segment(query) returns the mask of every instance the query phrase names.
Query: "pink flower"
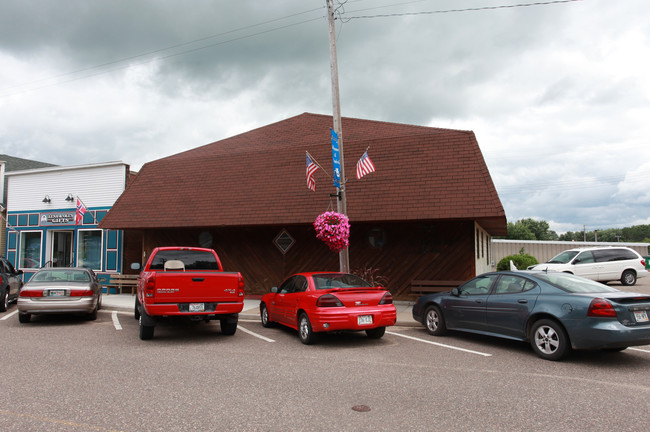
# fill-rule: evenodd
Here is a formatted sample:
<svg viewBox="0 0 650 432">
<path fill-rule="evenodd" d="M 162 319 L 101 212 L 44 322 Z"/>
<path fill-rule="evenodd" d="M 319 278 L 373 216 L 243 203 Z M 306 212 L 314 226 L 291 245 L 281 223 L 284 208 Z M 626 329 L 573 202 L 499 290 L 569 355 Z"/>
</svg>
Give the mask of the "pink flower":
<svg viewBox="0 0 650 432">
<path fill-rule="evenodd" d="M 317 217 L 313 224 L 316 231 L 317 238 L 325 242 L 331 250 L 338 253 L 349 246 L 349 232 L 350 226 L 348 217 L 343 214 L 335 212 L 324 212 Z"/>
</svg>

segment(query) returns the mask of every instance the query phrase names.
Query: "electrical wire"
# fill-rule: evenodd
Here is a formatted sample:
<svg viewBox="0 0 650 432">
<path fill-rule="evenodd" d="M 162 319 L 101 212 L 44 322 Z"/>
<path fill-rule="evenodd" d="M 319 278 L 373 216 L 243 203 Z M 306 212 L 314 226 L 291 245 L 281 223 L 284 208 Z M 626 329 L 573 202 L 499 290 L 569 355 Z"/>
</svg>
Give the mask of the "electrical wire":
<svg viewBox="0 0 650 432">
<path fill-rule="evenodd" d="M 577 179 L 569 181 L 558 180 L 554 182 L 522 183 L 516 185 L 508 186 L 496 187 L 500 196 L 505 196 L 517 194 L 524 192 L 548 192 L 587 189 L 598 188 L 606 186 L 614 186 L 627 179 L 630 180 L 629 176 L 623 175 L 615 175 L 611 176 L 597 177 L 587 179 Z M 633 181 L 645 184 L 650 180 L 650 175 L 643 175 L 639 176 L 634 176 Z"/>
<path fill-rule="evenodd" d="M 384 14 L 372 15 L 348 16 L 344 18 L 348 21 L 356 19 L 364 19 L 383 18 L 408 16 L 427 15 L 453 13 L 482 11 L 528 7 L 567 3 L 582 1 L 585 0 L 550 0 L 540 2 L 524 3 L 509 5 L 485 6 L 472 8 L 456 9 L 414 12 Z M 389 7 L 393 7 L 393 5 L 379 7 L 362 9 L 348 12 L 349 14 Z M 415 3 L 415 1 L 396 4 L 398 5 Z"/>
<path fill-rule="evenodd" d="M 250 38 L 323 19 L 323 16 L 305 20 L 213 43 L 171 54 L 150 58 L 136 62 L 131 61 L 191 45 L 216 38 L 266 25 L 321 10 L 324 8 L 320 7 L 241 27 L 224 32 L 150 51 L 61 74 L 49 77 L 10 86 L 0 89 L 0 98 L 4 98 L 41 89 L 68 83 L 128 68 L 132 66 L 147 64 L 156 61 L 163 60 L 226 44 L 245 39 Z M 346 12 L 344 7 L 349 0 L 340 1 L 337 10 L 337 19 L 344 23 L 353 19 L 395 17 L 413 15 L 426 15 L 442 13 L 481 11 L 498 9 L 524 7 L 575 2 L 585 0 L 558 0 L 510 5 L 488 6 L 472 8 L 423 12 L 386 14 L 386 15 L 347 16 L 347 14 L 369 10 L 374 10 L 379 8 L 369 8 Z M 414 0 L 385 6 L 382 8 L 422 2 L 428 0 Z M 63 80 L 59 79 L 80 74 L 84 75 Z M 114 64 L 119 66 L 106 69 Z M 84 74 L 84 72 L 97 71 L 92 73 Z"/>
</svg>

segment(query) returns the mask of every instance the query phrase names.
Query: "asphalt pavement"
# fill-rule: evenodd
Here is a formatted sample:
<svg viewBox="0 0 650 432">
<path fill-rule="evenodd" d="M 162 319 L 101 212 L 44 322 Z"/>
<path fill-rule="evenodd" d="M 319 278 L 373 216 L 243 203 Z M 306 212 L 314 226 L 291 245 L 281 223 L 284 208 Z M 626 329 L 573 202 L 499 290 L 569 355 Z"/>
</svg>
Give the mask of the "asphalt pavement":
<svg viewBox="0 0 650 432">
<path fill-rule="evenodd" d="M 102 309 L 126 312 L 133 312 L 135 304 L 135 296 L 131 294 L 109 294 L 111 295 L 102 294 Z M 396 325 L 401 326 L 421 326 L 418 322 L 414 321 L 412 317 L 412 310 L 413 302 L 401 301 L 394 301 L 397 311 L 397 321 Z M 245 298 L 243 311 L 239 314 L 241 319 L 259 319 L 259 308 L 260 300 L 253 298 Z"/>
</svg>

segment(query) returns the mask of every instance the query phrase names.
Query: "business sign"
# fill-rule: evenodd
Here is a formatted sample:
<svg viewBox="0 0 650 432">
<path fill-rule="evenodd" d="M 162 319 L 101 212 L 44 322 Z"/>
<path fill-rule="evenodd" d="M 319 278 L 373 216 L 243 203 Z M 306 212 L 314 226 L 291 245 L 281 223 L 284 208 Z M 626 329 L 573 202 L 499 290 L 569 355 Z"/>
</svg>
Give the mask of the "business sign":
<svg viewBox="0 0 650 432">
<path fill-rule="evenodd" d="M 63 213 L 44 213 L 40 214 L 39 225 L 42 226 L 65 225 L 75 225 L 75 212 L 65 212 Z"/>
<path fill-rule="evenodd" d="M 340 188 L 341 186 L 341 168 L 339 147 L 338 136 L 335 131 L 331 129 L 332 154 L 333 160 L 333 182 L 335 187 Z"/>
</svg>

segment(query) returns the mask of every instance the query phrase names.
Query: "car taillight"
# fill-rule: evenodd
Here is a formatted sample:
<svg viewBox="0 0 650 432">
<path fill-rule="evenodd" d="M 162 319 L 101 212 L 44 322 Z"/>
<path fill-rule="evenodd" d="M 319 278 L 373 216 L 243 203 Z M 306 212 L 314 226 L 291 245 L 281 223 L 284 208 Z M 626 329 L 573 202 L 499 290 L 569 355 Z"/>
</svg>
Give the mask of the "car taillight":
<svg viewBox="0 0 650 432">
<path fill-rule="evenodd" d="M 591 301 L 588 309 L 587 316 L 596 317 L 617 317 L 617 314 L 614 308 L 609 301 L 601 298 L 596 298 Z"/>
<path fill-rule="evenodd" d="M 149 298 L 153 298 L 154 297 L 155 289 L 155 274 L 156 273 L 152 274 L 145 280 L 144 285 L 144 293 L 145 297 Z"/>
<path fill-rule="evenodd" d="M 43 290 L 21 290 L 19 296 L 22 297 L 42 297 L 43 295 Z"/>
<path fill-rule="evenodd" d="M 70 296 L 73 297 L 78 297 L 93 296 L 93 291 L 90 289 L 86 289 L 84 290 L 71 290 L 70 292 Z"/>
<path fill-rule="evenodd" d="M 390 292 L 386 292 L 379 303 L 380 305 L 389 304 L 393 304 L 393 300 L 392 296 Z"/>
<path fill-rule="evenodd" d="M 316 303 L 316 306 L 321 307 L 342 307 L 343 305 L 339 299 L 333 295 L 331 294 L 326 294 L 320 297 L 319 297 Z"/>
<path fill-rule="evenodd" d="M 244 295 L 244 280 L 242 276 L 240 275 L 238 279 L 238 295 L 239 297 L 243 297 Z"/>
<path fill-rule="evenodd" d="M 640 262 L 643 267 L 647 266 L 646 265 L 646 263 L 645 259 L 642 259 Z"/>
</svg>

